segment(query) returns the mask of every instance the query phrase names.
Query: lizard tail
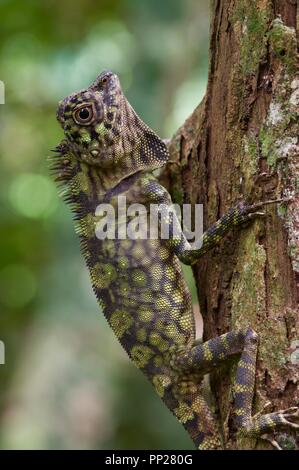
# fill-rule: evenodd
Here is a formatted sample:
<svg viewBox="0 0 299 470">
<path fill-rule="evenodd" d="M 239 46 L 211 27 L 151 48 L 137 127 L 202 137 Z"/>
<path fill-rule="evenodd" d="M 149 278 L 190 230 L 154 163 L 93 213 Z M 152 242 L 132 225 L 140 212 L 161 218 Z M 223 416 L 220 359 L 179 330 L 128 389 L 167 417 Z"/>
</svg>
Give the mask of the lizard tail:
<svg viewBox="0 0 299 470">
<path fill-rule="evenodd" d="M 202 450 L 223 450 L 223 446 L 220 438 L 220 434 L 218 430 L 218 426 L 208 405 L 201 393 L 198 393 L 198 388 L 196 393 L 188 393 L 176 398 L 172 395 L 171 399 L 171 403 L 167 403 L 169 400 L 165 400 L 167 405 L 187 431 L 194 443 L 197 449 Z"/>
<path fill-rule="evenodd" d="M 222 450 L 223 448 L 221 442 L 217 424 L 212 414 L 210 409 L 203 396 L 197 394 L 195 395 L 191 395 L 188 400 L 185 399 L 180 406 L 186 410 L 181 419 L 183 419 L 182 423 L 192 439 L 197 449 L 202 450 Z M 189 407 L 187 412 L 186 404 Z"/>
</svg>

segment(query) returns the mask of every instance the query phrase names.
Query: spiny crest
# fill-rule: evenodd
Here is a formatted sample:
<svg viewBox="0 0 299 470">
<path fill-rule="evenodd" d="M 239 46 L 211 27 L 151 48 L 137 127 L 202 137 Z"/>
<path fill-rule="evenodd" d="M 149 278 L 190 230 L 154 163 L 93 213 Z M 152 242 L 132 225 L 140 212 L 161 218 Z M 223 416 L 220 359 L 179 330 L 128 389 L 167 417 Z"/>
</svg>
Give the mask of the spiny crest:
<svg viewBox="0 0 299 470">
<path fill-rule="evenodd" d="M 78 171 L 79 162 L 75 160 L 72 154 L 69 150 L 67 141 L 62 141 L 54 150 L 53 148 L 54 155 L 49 156 L 48 159 L 50 165 L 50 171 L 59 187 L 59 194 L 63 199 L 66 203 L 70 205 L 73 212 L 78 213 L 79 207 L 79 203 L 77 195 L 74 190 L 72 182 Z"/>
<path fill-rule="evenodd" d="M 73 216 L 75 232 L 79 235 L 80 239 L 81 250 L 83 254 L 87 254 L 87 243 L 85 234 L 86 230 L 86 223 L 83 221 L 86 214 L 86 208 L 84 203 L 82 204 L 82 193 L 81 188 L 76 187 L 76 177 L 82 169 L 79 161 L 75 159 L 69 149 L 67 141 L 62 141 L 57 147 L 53 149 L 54 155 L 48 157 L 50 164 L 50 170 L 59 187 L 59 196 L 63 199 L 66 204 L 70 206 Z"/>
</svg>

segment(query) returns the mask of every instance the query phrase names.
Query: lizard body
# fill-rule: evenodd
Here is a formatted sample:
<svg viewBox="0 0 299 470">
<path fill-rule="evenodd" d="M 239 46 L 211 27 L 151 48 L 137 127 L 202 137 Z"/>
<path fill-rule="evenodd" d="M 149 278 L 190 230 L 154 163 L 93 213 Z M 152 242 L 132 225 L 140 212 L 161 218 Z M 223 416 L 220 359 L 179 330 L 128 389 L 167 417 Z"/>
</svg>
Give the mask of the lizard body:
<svg viewBox="0 0 299 470">
<path fill-rule="evenodd" d="M 201 344 L 195 340 L 195 325 L 190 294 L 183 275 L 180 261 L 189 264 L 196 262 L 203 253 L 215 246 L 232 226 L 237 226 L 255 216 L 256 210 L 260 205 L 248 206 L 241 204 L 232 209 L 202 235 L 202 247 L 193 251 L 181 230 L 180 235 L 174 235 L 174 227 L 179 223 L 172 213 L 169 218 L 170 238 L 166 240 L 149 238 L 146 226 L 144 239 L 100 239 L 96 236 L 97 208 L 100 204 L 108 204 L 116 210 L 119 196 L 126 197 L 127 205 L 139 203 L 147 209 L 144 220 L 148 220 L 148 214 L 151 204 L 171 204 L 171 197 L 153 176 L 151 171 L 165 164 L 168 159 L 168 150 L 162 140 L 139 118 L 122 93 L 118 77 L 111 72 L 103 72 L 90 87 L 67 97 L 58 105 L 57 117 L 64 130 L 65 137 L 59 146 L 52 166 L 57 179 L 65 188 L 65 200 L 70 204 L 75 217 L 83 254 L 90 272 L 93 290 L 112 329 L 133 362 L 149 379 L 167 406 L 184 426 L 199 449 L 221 449 L 222 445 L 214 418 L 202 395 L 202 377 L 221 363 L 235 356 L 240 356 L 235 386 L 235 412 L 238 429 L 241 434 L 258 437 L 280 426 L 296 427 L 292 419 L 298 415 L 297 408 L 252 418 L 252 406 L 257 345 L 257 335 L 250 329 L 230 332 Z M 117 226 L 128 225 L 128 219 L 116 219 Z"/>
</svg>

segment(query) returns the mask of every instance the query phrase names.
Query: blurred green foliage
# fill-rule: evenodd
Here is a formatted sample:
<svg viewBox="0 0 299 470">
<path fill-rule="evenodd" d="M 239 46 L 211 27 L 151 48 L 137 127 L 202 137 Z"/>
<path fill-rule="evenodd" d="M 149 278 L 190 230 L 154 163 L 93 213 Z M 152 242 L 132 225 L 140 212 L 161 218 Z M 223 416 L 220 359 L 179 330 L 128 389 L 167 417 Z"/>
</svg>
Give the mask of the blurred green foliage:
<svg viewBox="0 0 299 470">
<path fill-rule="evenodd" d="M 101 315 L 92 292 L 69 211 L 59 199 L 56 188 L 48 173 L 46 157 L 63 136 L 55 119 L 56 103 L 67 94 L 88 85 L 104 69 L 110 68 L 119 74 L 124 89 L 130 101 L 142 118 L 163 137 L 169 137 L 197 105 L 206 89 L 209 17 L 208 2 L 196 0 L 49 0 L 45 3 L 38 0 L 1 0 L 0 5 L 1 20 L 0 41 L 0 78 L 5 84 L 5 105 L 0 105 L 0 180 L 1 249 L 0 270 L 0 339 L 5 342 L 6 364 L 0 366 L 0 448 L 192 448 L 192 444 L 182 428 L 164 406 L 140 372 L 130 363 Z"/>
</svg>

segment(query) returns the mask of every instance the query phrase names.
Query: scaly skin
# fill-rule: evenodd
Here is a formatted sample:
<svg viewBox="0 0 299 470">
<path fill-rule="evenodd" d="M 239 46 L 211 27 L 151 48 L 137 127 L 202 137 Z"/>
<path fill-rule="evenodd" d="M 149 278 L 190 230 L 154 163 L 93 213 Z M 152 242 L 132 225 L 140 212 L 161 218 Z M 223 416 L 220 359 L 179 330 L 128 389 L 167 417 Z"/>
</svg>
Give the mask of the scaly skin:
<svg viewBox="0 0 299 470">
<path fill-rule="evenodd" d="M 76 219 L 76 228 L 80 236 L 82 251 L 89 269 L 94 292 L 111 327 L 134 364 L 143 371 L 167 406 L 184 426 L 199 449 L 222 449 L 221 440 L 213 417 L 201 393 L 203 375 L 233 356 L 240 356 L 235 385 L 235 412 L 238 429 L 242 435 L 261 437 L 281 426 L 293 428 L 297 426 L 293 421 L 298 418 L 298 408 L 252 418 L 252 403 L 255 379 L 255 365 L 257 349 L 257 335 L 249 328 L 243 331 L 233 331 L 202 344 L 195 341 L 195 327 L 190 294 L 183 276 L 180 261 L 189 264 L 195 263 L 203 253 L 214 247 L 231 227 L 238 226 L 259 214 L 257 210 L 264 203 L 251 206 L 239 204 L 225 215 L 203 235 L 201 248 L 192 250 L 182 231 L 178 234 L 173 229 L 180 224 L 173 214 L 169 217 L 170 239 L 132 239 L 99 240 L 94 232 L 99 219 L 95 210 L 100 203 L 109 203 L 116 208 L 118 196 L 126 196 L 127 204 L 136 203 L 143 204 L 149 213 L 150 204 L 171 204 L 170 196 L 154 177 L 151 171 L 165 164 L 168 158 L 168 150 L 160 138 L 142 122 L 123 95 L 117 75 L 110 72 L 103 72 L 90 87 L 67 97 L 59 105 L 57 117 L 64 130 L 65 138 L 57 148 L 52 166 L 57 180 L 65 187 L 65 200 L 70 204 Z M 118 226 L 129 221 L 117 220 Z M 166 221 L 167 214 L 161 212 Z"/>
</svg>

